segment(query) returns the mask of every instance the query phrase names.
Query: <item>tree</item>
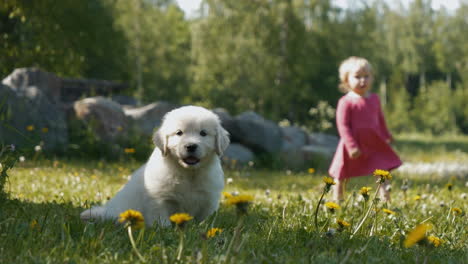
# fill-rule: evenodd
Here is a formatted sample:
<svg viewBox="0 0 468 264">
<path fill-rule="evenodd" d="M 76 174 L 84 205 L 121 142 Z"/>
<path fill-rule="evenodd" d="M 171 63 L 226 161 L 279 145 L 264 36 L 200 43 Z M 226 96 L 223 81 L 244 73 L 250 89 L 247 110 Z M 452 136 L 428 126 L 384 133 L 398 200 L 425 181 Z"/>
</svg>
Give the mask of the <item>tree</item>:
<svg viewBox="0 0 468 264">
<path fill-rule="evenodd" d="M 109 0 L 114 11 L 116 27 L 124 32 L 128 46 L 126 50 L 127 54 L 127 68 L 130 73 L 130 81 L 132 86 L 137 87 L 137 97 L 145 102 L 164 100 L 180 102 L 188 89 L 188 85 L 190 58 L 190 32 L 189 23 L 184 20 L 184 14 L 172 1 L 164 0 L 147 1 L 143 0 L 117 0 L 113 1 Z"/>
<path fill-rule="evenodd" d="M 14 68 L 35 66 L 62 76 L 77 77 L 85 76 L 93 78 L 122 80 L 126 78 L 126 72 L 123 67 L 121 55 L 126 44 L 120 31 L 116 30 L 112 27 L 113 18 L 104 2 L 91 0 L 81 1 L 58 1 L 48 0 L 38 1 L 16 0 L 7 0 L 0 3 L 0 27 L 3 39 L 1 45 L 0 59 L 2 63 L 0 70 L 3 75 L 10 73 Z"/>
</svg>

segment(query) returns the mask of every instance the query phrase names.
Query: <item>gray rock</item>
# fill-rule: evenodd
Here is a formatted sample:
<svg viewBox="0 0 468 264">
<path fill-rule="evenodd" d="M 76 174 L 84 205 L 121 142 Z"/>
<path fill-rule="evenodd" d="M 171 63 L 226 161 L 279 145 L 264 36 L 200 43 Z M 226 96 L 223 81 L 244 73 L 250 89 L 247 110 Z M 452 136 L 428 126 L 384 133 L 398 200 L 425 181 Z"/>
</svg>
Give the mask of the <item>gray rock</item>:
<svg viewBox="0 0 468 264">
<path fill-rule="evenodd" d="M 319 145 L 328 147 L 334 150 L 335 150 L 339 142 L 339 138 L 337 136 L 323 133 L 310 133 L 309 136 L 309 140 L 310 144 L 315 145 Z"/>
<path fill-rule="evenodd" d="M 17 85 L 14 89 L 6 85 L 0 84 L 0 141 L 4 144 L 14 144 L 20 147 L 32 146 L 41 144 L 44 149 L 64 149 L 68 141 L 66 120 L 64 112 L 58 104 L 54 102 L 53 98 L 43 91 L 49 91 L 47 87 L 29 86 L 24 86 L 31 80 L 16 78 L 20 75 L 16 75 L 16 77 L 7 77 L 5 83 L 13 83 Z"/>
<path fill-rule="evenodd" d="M 258 153 L 269 153 L 276 154 L 281 150 L 282 144 L 282 133 L 280 128 L 273 122 L 262 117 L 254 112 L 250 111 L 251 112 L 246 112 L 240 115 L 235 118 L 235 124 L 232 125 L 232 128 L 227 128 L 231 135 L 233 142 L 237 142 Z"/>
<path fill-rule="evenodd" d="M 160 126 L 163 118 L 166 113 L 178 107 L 178 105 L 173 104 L 166 102 L 157 102 L 139 108 L 125 109 L 124 111 L 125 115 L 131 119 L 133 124 L 133 128 L 141 133 L 146 136 L 152 136 L 154 129 Z"/>
<path fill-rule="evenodd" d="M 244 146 L 240 144 L 236 143 L 231 143 L 225 151 L 222 158 L 224 162 L 230 164 L 228 165 L 232 165 L 232 163 L 236 163 L 238 165 L 247 165 L 248 163 L 249 162 L 254 160 L 255 156 L 253 152 Z"/>
<path fill-rule="evenodd" d="M 89 126 L 91 127 L 98 138 L 105 141 L 113 141 L 120 137 L 125 137 L 128 130 L 129 120 L 125 114 L 121 106 L 109 99 L 102 97 L 92 97 L 91 98 L 87 98 L 75 102 L 73 106 L 77 119 L 82 120 Z"/>
<path fill-rule="evenodd" d="M 331 160 L 336 150 L 337 146 L 339 142 L 339 138 L 333 135 L 322 133 L 310 133 L 309 136 L 309 145 L 304 146 L 302 149 L 303 152 L 308 153 L 312 155 L 318 155 L 322 157 L 326 160 Z"/>
<path fill-rule="evenodd" d="M 307 132 L 296 126 L 289 126 L 285 127 L 281 127 L 283 137 L 282 140 L 282 146 L 280 156 L 281 161 L 287 168 L 292 169 L 300 169 L 306 167 L 307 163 L 310 163 L 310 157 L 302 151 L 302 147 L 308 143 L 308 136 Z"/>
<path fill-rule="evenodd" d="M 285 127 L 281 127 L 283 138 L 282 152 L 286 152 L 290 150 L 296 150 L 307 144 L 309 141 L 309 137 L 306 131 L 305 132 L 302 128 L 295 126 L 289 126 Z"/>
<path fill-rule="evenodd" d="M 9 75 L 3 79 L 2 83 L 8 86 L 19 96 L 31 96 L 31 91 L 30 87 L 34 86 L 38 89 L 53 103 L 58 103 L 60 100 L 61 90 L 62 84 L 62 80 L 54 74 L 43 71 L 37 68 L 20 68 L 15 70 Z"/>
<path fill-rule="evenodd" d="M 110 98 L 113 100 L 113 101 L 118 103 L 124 107 L 135 107 L 141 103 L 136 99 L 132 97 L 123 95 L 115 95 Z"/>
</svg>

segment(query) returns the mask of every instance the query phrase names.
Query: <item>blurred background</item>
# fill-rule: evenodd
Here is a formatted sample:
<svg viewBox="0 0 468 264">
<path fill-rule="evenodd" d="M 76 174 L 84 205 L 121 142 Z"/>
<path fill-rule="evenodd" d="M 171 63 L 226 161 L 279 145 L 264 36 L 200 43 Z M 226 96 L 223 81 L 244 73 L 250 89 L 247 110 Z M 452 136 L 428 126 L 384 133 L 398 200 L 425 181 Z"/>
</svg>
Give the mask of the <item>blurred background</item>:
<svg viewBox="0 0 468 264">
<path fill-rule="evenodd" d="M 435 135 L 468 133 L 468 1 L 435 1 L 425 0 L 403 1 L 260 0 L 252 1 L 211 0 L 195 1 L 153 0 L 103 0 L 55 1 L 3 0 L 0 4 L 0 75 L 3 79 L 18 68 L 35 67 L 62 78 L 104 80 L 123 86 L 119 93 L 135 99 L 139 107 L 159 100 L 176 104 L 196 104 L 211 108 L 223 108 L 233 116 L 250 110 L 276 123 L 300 126 L 309 131 L 337 134 L 334 125 L 334 109 L 339 98 L 337 69 L 341 61 L 352 55 L 367 57 L 372 64 L 375 72 L 374 92 L 379 93 L 384 104 L 388 126 L 395 133 L 419 133 Z"/>
</svg>

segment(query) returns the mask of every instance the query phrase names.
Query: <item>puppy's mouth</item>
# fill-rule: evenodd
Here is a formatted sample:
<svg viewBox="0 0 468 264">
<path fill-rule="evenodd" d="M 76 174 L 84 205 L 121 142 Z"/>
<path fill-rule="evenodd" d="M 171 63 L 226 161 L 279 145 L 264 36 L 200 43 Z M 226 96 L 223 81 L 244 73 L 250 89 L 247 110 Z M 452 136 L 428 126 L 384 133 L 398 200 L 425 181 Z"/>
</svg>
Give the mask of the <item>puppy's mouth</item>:
<svg viewBox="0 0 468 264">
<path fill-rule="evenodd" d="M 199 160 L 201 159 L 191 156 L 184 158 L 183 161 L 185 164 L 192 166 L 197 164 L 201 161 Z"/>
</svg>

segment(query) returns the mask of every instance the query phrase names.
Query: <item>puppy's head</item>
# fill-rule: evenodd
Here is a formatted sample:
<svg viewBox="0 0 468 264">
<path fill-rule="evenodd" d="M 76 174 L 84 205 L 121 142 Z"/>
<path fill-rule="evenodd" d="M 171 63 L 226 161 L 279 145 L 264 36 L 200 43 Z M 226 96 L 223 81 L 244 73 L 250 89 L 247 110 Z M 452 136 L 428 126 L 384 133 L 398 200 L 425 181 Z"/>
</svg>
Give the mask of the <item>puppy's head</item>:
<svg viewBox="0 0 468 264">
<path fill-rule="evenodd" d="M 221 126 L 218 116 L 212 112 L 204 108 L 195 106 L 186 106 L 171 111 L 166 114 L 163 119 L 162 125 L 154 135 L 154 140 L 155 144 L 161 151 L 163 156 L 175 159 L 183 168 L 197 168 L 201 166 L 215 155 L 221 155 L 229 144 L 228 132 Z"/>
</svg>

